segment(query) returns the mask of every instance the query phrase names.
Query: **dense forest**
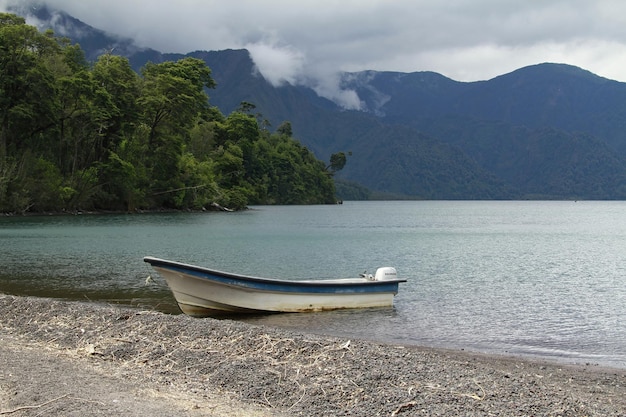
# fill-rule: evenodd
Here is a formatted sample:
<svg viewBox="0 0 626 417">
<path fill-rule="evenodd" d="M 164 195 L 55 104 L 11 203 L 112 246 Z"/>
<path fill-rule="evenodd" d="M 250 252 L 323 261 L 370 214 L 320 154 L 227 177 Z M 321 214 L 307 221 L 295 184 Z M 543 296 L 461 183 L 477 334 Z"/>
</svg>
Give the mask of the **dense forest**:
<svg viewBox="0 0 626 417">
<path fill-rule="evenodd" d="M 0 14 L 0 211 L 13 213 L 86 210 L 201 209 L 214 203 L 237 210 L 251 204 L 307 204 L 335 202 L 334 172 L 345 165 L 345 153 L 334 154 L 328 166 L 292 137 L 291 123 L 285 121 L 273 131 L 251 103 L 245 103 L 227 116 L 209 104 L 207 90 L 216 86 L 210 70 L 203 60 L 187 57 L 174 62 L 148 63 L 137 73 L 126 58 L 110 54 L 101 55 L 96 62 L 89 63 L 79 45 L 54 35 L 52 31 L 41 33 L 21 17 L 11 14 Z"/>
</svg>

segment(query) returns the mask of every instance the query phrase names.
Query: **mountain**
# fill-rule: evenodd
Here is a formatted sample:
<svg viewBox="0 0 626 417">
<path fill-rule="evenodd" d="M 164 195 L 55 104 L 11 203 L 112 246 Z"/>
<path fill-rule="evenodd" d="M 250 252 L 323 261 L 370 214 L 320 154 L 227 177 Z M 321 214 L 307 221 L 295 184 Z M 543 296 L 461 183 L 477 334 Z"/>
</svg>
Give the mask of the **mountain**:
<svg viewBox="0 0 626 417">
<path fill-rule="evenodd" d="M 210 102 L 227 115 L 245 101 L 255 104 L 257 112 L 275 128 L 286 120 L 291 122 L 294 135 L 323 161 L 339 150 L 349 153 L 348 162 L 336 178 L 358 183 L 387 196 L 433 199 L 501 199 L 524 198 L 565 199 L 626 199 L 626 84 L 603 78 L 574 66 L 547 63 L 526 67 L 487 81 L 458 82 L 433 72 L 406 73 L 367 71 L 342 74 L 342 87 L 356 91 L 363 103 L 363 111 L 348 111 L 304 86 L 285 85 L 275 88 L 259 74 L 246 50 L 197 51 L 186 54 L 164 54 L 153 49 L 136 47 L 133 42 L 95 29 L 63 13 L 40 6 L 20 11 L 35 17 L 41 30 L 48 27 L 80 44 L 91 61 L 105 51 L 126 56 L 137 71 L 148 61 L 159 62 L 190 56 L 204 60 L 211 69 L 218 88 L 209 91 Z"/>
<path fill-rule="evenodd" d="M 455 116 L 473 120 L 496 120 L 531 128 L 553 127 L 571 132 L 583 131 L 602 138 L 613 148 L 621 153 L 626 153 L 626 135 L 624 131 L 626 108 L 626 84 L 600 77 L 577 67 L 561 64 L 550 64 L 546 63 L 523 68 L 488 81 L 469 83 L 459 83 L 433 73 L 414 73 L 410 74 L 380 73 L 368 77 L 369 81 L 364 86 L 355 81 L 346 86 L 356 90 L 366 101 L 368 108 L 373 109 L 387 123 L 407 124 L 422 129 L 426 120 Z M 373 89 L 377 96 L 390 97 L 383 105 L 377 105 L 377 100 L 368 98 Z"/>
<path fill-rule="evenodd" d="M 368 75 L 366 85 L 358 84 L 359 77 L 349 77 L 352 81 L 347 87 L 355 89 L 361 97 L 365 97 L 367 107 L 385 123 L 406 125 L 433 136 L 462 150 L 482 167 L 515 188 L 519 195 L 530 198 L 579 198 L 602 199 L 623 198 L 626 179 L 624 172 L 626 148 L 626 84 L 600 77 L 582 69 L 567 65 L 546 63 L 523 68 L 488 81 L 469 83 L 459 83 L 434 73 L 377 73 Z M 381 105 L 378 97 L 388 97 Z"/>
<path fill-rule="evenodd" d="M 27 23 L 37 27 L 41 32 L 51 28 L 57 36 L 66 37 L 75 43 L 79 43 L 86 54 L 87 59 L 92 61 L 102 54 L 110 51 L 116 54 L 127 56 L 137 53 L 141 48 L 137 47 L 132 39 L 125 38 L 94 28 L 62 11 L 49 8 L 44 3 L 26 0 L 7 7 L 8 12 L 27 17 Z"/>
</svg>

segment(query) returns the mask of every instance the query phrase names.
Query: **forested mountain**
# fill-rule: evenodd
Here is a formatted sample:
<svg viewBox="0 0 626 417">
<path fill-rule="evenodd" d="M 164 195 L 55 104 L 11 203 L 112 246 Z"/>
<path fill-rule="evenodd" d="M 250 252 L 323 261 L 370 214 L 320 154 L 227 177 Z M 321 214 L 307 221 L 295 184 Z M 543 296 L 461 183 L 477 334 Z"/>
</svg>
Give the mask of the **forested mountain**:
<svg viewBox="0 0 626 417">
<path fill-rule="evenodd" d="M 559 64 L 541 64 L 524 68 L 488 81 L 469 83 L 459 83 L 434 73 L 369 73 L 366 83 L 359 83 L 360 77 L 351 77 L 350 87 L 355 88 L 366 101 L 368 109 L 386 123 L 409 126 L 459 148 L 485 169 L 514 188 L 522 198 L 536 198 L 622 199 L 626 197 L 626 84 L 606 79 L 576 67 Z M 381 104 L 380 96 L 387 99 Z"/>
<path fill-rule="evenodd" d="M 256 114 L 273 128 L 288 120 L 295 136 L 320 159 L 327 160 L 331 154 L 342 151 L 349 154 L 346 167 L 335 177 L 363 185 L 384 196 L 436 199 L 505 199 L 516 198 L 601 199 L 626 199 L 626 84 L 602 78 L 582 69 L 562 64 L 541 64 L 524 68 L 486 81 L 474 82 L 458 82 L 432 72 L 403 73 L 366 71 L 343 75 L 343 87 L 357 92 L 363 104 L 361 111 L 348 111 L 306 87 L 289 85 L 274 87 L 258 74 L 246 50 L 198 51 L 184 55 L 164 54 L 154 50 L 133 47 L 132 43 L 97 31 L 85 38 L 88 26 L 83 24 L 82 30 L 67 35 L 81 44 L 98 45 L 94 48 L 86 47 L 88 58 L 108 48 L 127 57 L 137 72 L 149 61 L 156 63 L 188 57 L 200 59 L 209 66 L 217 86 L 209 91 L 210 102 L 226 114 L 238 108 L 242 102 L 254 103 Z"/>
</svg>

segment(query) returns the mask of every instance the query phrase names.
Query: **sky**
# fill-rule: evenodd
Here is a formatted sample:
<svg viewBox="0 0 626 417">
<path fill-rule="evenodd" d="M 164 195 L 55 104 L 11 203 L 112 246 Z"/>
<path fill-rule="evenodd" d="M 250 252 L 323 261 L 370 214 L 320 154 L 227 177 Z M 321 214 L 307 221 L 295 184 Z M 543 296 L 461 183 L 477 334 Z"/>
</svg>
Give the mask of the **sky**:
<svg viewBox="0 0 626 417">
<path fill-rule="evenodd" d="M 161 0 L 45 0 L 49 6 L 60 9 L 94 27 L 135 40 L 137 44 L 164 52 L 185 53 L 198 50 L 248 49 L 260 73 L 272 84 L 303 84 L 349 108 L 358 108 L 359 101 L 354 92 L 340 89 L 338 73 L 368 70 L 409 72 L 433 71 L 458 81 L 487 80 L 525 66 L 548 62 L 564 63 L 580 67 L 607 78 L 626 82 L 626 3 L 622 0 L 266 0 Z M 1 8 L 11 0 L 0 0 Z"/>
</svg>

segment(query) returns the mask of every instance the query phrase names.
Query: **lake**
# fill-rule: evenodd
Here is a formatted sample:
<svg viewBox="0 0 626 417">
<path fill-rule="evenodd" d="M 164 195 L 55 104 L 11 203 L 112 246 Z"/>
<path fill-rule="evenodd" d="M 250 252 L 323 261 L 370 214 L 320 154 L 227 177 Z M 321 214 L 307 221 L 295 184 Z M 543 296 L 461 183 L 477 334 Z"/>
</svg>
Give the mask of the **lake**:
<svg viewBox="0 0 626 417">
<path fill-rule="evenodd" d="M 446 201 L 403 202 L 349 202 L 334 206 L 262 206 L 235 213 L 154 213 L 149 214 L 0 217 L 0 293 L 127 304 L 174 314 L 180 313 L 163 280 L 141 259 L 148 255 L 244 274 L 288 279 L 309 278 L 353 277 L 366 270 L 373 273 L 378 266 L 395 266 L 399 276 L 408 279 L 395 298 L 395 308 L 299 314 L 264 315 L 242 318 L 247 322 L 352 338 L 501 354 L 510 354 L 577 363 L 588 363 L 626 368 L 626 202 Z"/>
</svg>

